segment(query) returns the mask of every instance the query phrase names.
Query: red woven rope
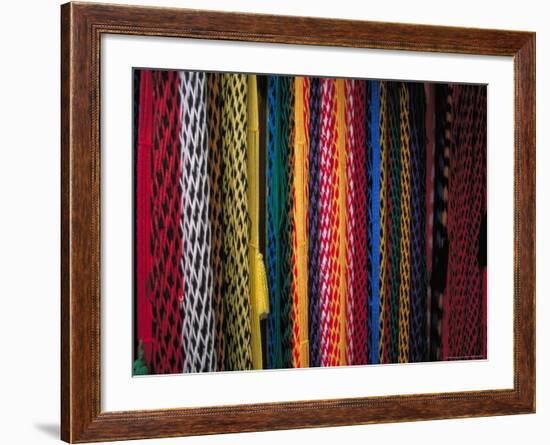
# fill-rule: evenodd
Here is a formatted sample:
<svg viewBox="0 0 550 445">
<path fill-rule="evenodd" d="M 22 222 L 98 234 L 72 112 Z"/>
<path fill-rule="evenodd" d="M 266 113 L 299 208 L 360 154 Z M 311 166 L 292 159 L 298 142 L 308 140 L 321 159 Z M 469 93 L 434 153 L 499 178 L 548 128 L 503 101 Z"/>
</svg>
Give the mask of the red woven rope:
<svg viewBox="0 0 550 445">
<path fill-rule="evenodd" d="M 338 170 L 336 112 L 336 96 L 335 79 L 323 78 L 321 82 L 321 158 L 320 175 L 321 189 L 320 208 L 321 244 L 320 252 L 321 262 L 321 366 L 334 366 L 339 365 L 340 320 L 339 315 L 339 241 L 339 215 L 337 202 L 338 198 Z"/>
<path fill-rule="evenodd" d="M 360 80 L 345 80 L 346 106 L 346 144 L 347 160 L 346 171 L 348 180 L 346 201 L 347 209 L 347 287 L 347 363 L 351 365 L 367 364 L 367 282 L 368 278 L 367 261 L 367 203 L 366 194 L 367 188 L 366 165 L 366 92 L 365 82 Z"/>
<path fill-rule="evenodd" d="M 448 215 L 449 250 L 449 262 L 447 276 L 447 286 L 448 296 L 444 303 L 444 320 L 447 331 L 442 346 L 442 356 L 443 360 L 479 358 L 483 356 L 482 340 L 483 336 L 483 277 L 478 258 L 482 219 L 485 207 L 484 152 L 485 148 L 484 87 L 472 86 L 453 86 L 453 101 L 456 105 L 453 123 L 450 159 Z"/>
<path fill-rule="evenodd" d="M 178 373 L 183 371 L 183 351 L 181 342 L 182 324 L 181 302 L 183 297 L 183 285 L 182 274 L 179 268 L 182 251 L 182 238 L 180 225 L 181 201 L 181 193 L 179 185 L 180 169 L 180 155 L 179 136 L 180 122 L 178 84 L 180 75 L 175 71 L 152 71 L 153 87 L 153 109 L 154 117 L 152 166 L 153 184 L 151 207 L 151 253 L 153 260 L 151 279 L 153 299 L 153 335 L 155 342 L 153 349 L 153 373 Z"/>
</svg>

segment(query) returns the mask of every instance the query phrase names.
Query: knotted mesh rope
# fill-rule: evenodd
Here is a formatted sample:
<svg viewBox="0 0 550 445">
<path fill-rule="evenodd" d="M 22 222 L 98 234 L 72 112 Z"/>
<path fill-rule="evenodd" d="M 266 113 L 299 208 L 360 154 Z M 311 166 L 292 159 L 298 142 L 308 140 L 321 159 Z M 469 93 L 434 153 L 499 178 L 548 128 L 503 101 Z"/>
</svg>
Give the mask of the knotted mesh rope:
<svg viewBox="0 0 550 445">
<path fill-rule="evenodd" d="M 379 194 L 379 85 L 375 84 L 377 101 L 373 100 L 373 94 L 374 82 L 365 81 L 364 85 L 365 91 L 365 188 L 365 244 L 366 258 L 365 262 L 367 275 L 366 280 L 366 314 L 367 318 L 366 325 L 366 351 L 367 355 L 365 363 L 372 363 L 371 349 L 373 344 L 373 330 L 379 331 L 378 320 L 373 324 L 373 301 L 378 302 L 378 280 L 379 272 L 374 263 L 375 251 L 379 253 L 379 210 L 374 211 L 373 203 L 378 204 Z M 378 163 L 378 172 L 375 179 L 374 169 L 375 159 Z M 375 141 L 377 139 L 377 153 L 375 154 Z M 373 125 L 373 119 L 376 119 L 376 125 Z M 377 236 L 373 236 L 376 230 Z M 375 181 L 377 187 L 375 191 Z"/>
<path fill-rule="evenodd" d="M 387 362 L 388 346 L 387 341 L 389 329 L 389 318 L 386 313 L 386 308 L 389 298 L 387 285 L 388 277 L 388 270 L 386 265 L 388 261 L 389 249 L 388 216 L 387 201 L 389 198 L 387 191 L 387 184 L 389 180 L 388 161 L 390 147 L 388 119 L 388 93 L 387 82 L 383 81 L 380 84 L 380 154 L 379 211 L 379 234 L 379 281 L 379 302 L 378 306 L 379 310 L 378 356 L 374 362 L 379 363 L 383 363 Z"/>
<path fill-rule="evenodd" d="M 308 79 L 310 84 L 309 103 L 309 140 L 308 215 L 308 291 L 309 313 L 309 336 L 310 366 L 320 366 L 320 261 L 320 130 L 321 88 L 320 79 L 312 77 Z"/>
<path fill-rule="evenodd" d="M 483 353 L 482 339 L 483 287 L 482 269 L 479 262 L 479 249 L 482 221 L 485 208 L 484 154 L 485 150 L 485 134 L 484 99 L 485 86 L 462 85 L 453 87 L 453 102 L 455 106 L 455 115 L 453 120 L 450 158 L 448 214 L 449 260 L 447 279 L 447 293 L 443 308 L 444 313 L 443 317 L 442 359 L 460 359 L 481 358 Z"/>
<path fill-rule="evenodd" d="M 268 368 L 275 369 L 280 368 L 282 364 L 281 323 L 280 295 L 281 291 L 281 241 L 279 233 L 281 213 L 280 190 L 281 163 L 280 144 L 280 109 L 279 76 L 268 76 L 268 114 L 267 137 L 268 142 L 267 167 L 268 184 L 267 191 L 267 237 L 268 243 L 267 247 L 268 259 L 267 265 L 268 275 L 268 286 L 270 305 L 270 312 L 267 318 L 268 322 L 267 343 L 268 350 L 267 357 Z"/>
<path fill-rule="evenodd" d="M 367 364 L 367 312 L 368 278 L 369 273 L 367 235 L 370 230 L 367 212 L 367 188 L 366 113 L 366 92 L 365 81 L 357 80 L 347 80 L 346 85 L 346 124 L 347 130 L 346 149 L 348 154 L 346 166 L 348 182 L 346 203 L 348 211 L 347 216 L 347 235 L 348 239 L 347 250 L 347 332 L 348 339 L 347 363 L 351 365 Z"/>
<path fill-rule="evenodd" d="M 401 115 L 400 104 L 400 83 L 394 82 L 388 82 L 388 128 L 390 145 L 388 161 L 388 218 L 387 225 L 388 229 L 389 255 L 386 265 L 388 269 L 388 299 L 386 303 L 386 316 L 388 320 L 389 331 L 383 335 L 383 339 L 387 345 L 385 349 L 387 356 L 384 362 L 394 363 L 398 362 L 400 289 L 401 281 L 400 267 L 402 251 L 401 241 L 402 231 L 401 223 L 402 163 Z"/>
<path fill-rule="evenodd" d="M 185 360 L 184 365 L 184 372 L 207 372 L 216 370 L 216 355 L 214 347 L 214 315 L 212 303 L 213 289 L 213 278 L 210 254 L 211 250 L 211 231 L 209 215 L 210 192 L 207 171 L 208 145 L 208 132 L 206 122 L 207 99 L 206 94 L 206 76 L 204 72 L 185 71 L 180 73 L 179 91 L 181 107 L 180 121 L 181 171 L 180 182 L 182 197 L 182 208 L 180 222 L 183 240 L 183 252 L 180 263 L 184 286 L 182 343 Z"/>
<path fill-rule="evenodd" d="M 401 252 L 399 268 L 400 272 L 399 305 L 399 327 L 398 350 L 398 359 L 399 363 L 405 363 L 409 361 L 410 293 L 410 230 L 411 226 L 410 219 L 410 209 L 411 195 L 410 184 L 411 180 L 410 175 L 410 135 L 409 112 L 409 92 L 407 84 L 401 83 L 399 87 L 401 151 L 401 179 L 400 177 L 401 189 L 400 204 L 401 210 L 400 221 L 401 225 L 400 246 Z"/>
<path fill-rule="evenodd" d="M 184 367 L 183 349 L 181 341 L 183 285 L 179 269 L 182 252 L 182 235 L 180 226 L 181 204 L 181 194 L 179 183 L 181 168 L 179 134 L 180 130 L 179 99 L 179 74 L 173 71 L 152 71 L 153 93 L 153 122 L 154 128 L 152 158 L 152 167 L 153 179 L 151 201 L 151 255 L 153 259 L 151 282 L 153 299 L 152 316 L 153 320 L 152 327 L 154 342 L 153 349 L 152 372 L 157 374 L 182 372 Z"/>
<path fill-rule="evenodd" d="M 294 112 L 295 129 L 293 143 L 294 159 L 292 175 L 293 193 L 293 203 L 292 216 L 293 220 L 292 281 L 292 363 L 293 368 L 307 367 L 309 363 L 308 338 L 307 273 L 307 182 L 308 160 L 309 130 L 309 79 L 304 77 L 295 77 L 294 82 L 295 89 Z"/>
<path fill-rule="evenodd" d="M 293 278 L 292 267 L 292 247 L 293 219 L 292 219 L 294 195 L 292 190 L 293 184 L 292 178 L 294 169 L 294 153 L 292 148 L 294 141 L 294 114 L 293 110 L 295 93 L 294 86 L 294 78 L 290 76 L 283 76 L 280 80 L 281 106 L 281 139 L 281 195 L 281 222 L 279 236 L 281 240 L 281 300 L 281 324 L 282 368 L 292 368 L 292 282 Z"/>
<path fill-rule="evenodd" d="M 223 243 L 225 264 L 224 271 L 224 300 L 226 351 L 226 370 L 247 370 L 252 368 L 251 336 L 249 290 L 249 266 L 248 262 L 249 224 L 248 220 L 246 147 L 247 139 L 247 79 L 245 74 L 223 74 L 223 100 L 222 125 L 224 130 L 223 141 L 223 211 L 224 233 Z"/>
<path fill-rule="evenodd" d="M 338 170 L 336 114 L 336 90 L 335 79 L 322 78 L 321 83 L 321 138 L 320 142 L 321 160 L 320 170 L 321 184 L 320 210 L 321 226 L 320 270 L 321 274 L 321 366 L 335 366 L 339 364 L 340 340 L 339 299 L 339 236 L 338 179 L 337 174 Z"/>
<path fill-rule="evenodd" d="M 208 141 L 209 145 L 208 154 L 208 169 L 210 189 L 210 202 L 209 206 L 212 238 L 211 245 L 211 259 L 213 274 L 213 305 L 215 325 L 215 335 L 214 342 L 217 359 L 217 370 L 221 371 L 225 370 L 225 346 L 224 331 L 223 294 L 223 202 L 222 185 L 223 167 L 222 156 L 223 152 L 222 125 L 221 115 L 223 106 L 222 81 L 222 74 L 216 73 L 207 73 L 207 115 L 209 135 Z"/>
</svg>

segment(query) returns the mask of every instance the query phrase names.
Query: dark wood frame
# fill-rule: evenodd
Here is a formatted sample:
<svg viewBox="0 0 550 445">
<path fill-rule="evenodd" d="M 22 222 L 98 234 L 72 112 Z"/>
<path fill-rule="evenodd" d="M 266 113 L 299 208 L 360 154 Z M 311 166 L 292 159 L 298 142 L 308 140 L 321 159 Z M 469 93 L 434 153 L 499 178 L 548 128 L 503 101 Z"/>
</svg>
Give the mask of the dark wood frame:
<svg viewBox="0 0 550 445">
<path fill-rule="evenodd" d="M 61 7 L 61 329 L 61 439 L 70 442 L 82 442 L 269 430 L 433 419 L 530 413 L 535 412 L 535 33 L 281 16 L 94 4 L 68 3 Z M 100 38 L 104 33 L 179 37 L 280 43 L 507 56 L 513 56 L 515 75 L 514 263 L 514 389 L 259 404 L 219 407 L 120 412 L 102 412 L 100 401 L 100 123 Z"/>
</svg>

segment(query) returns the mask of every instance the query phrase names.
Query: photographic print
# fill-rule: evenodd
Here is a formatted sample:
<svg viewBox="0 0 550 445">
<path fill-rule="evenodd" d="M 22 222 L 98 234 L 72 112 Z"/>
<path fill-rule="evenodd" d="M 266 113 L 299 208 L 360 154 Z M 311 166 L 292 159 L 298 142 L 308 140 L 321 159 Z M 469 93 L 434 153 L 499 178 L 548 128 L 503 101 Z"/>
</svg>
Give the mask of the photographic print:
<svg viewBox="0 0 550 445">
<path fill-rule="evenodd" d="M 486 271 L 487 167 L 487 85 L 146 69 L 133 69 L 134 304 L 133 376 L 144 375 L 487 359 Z"/>
<path fill-rule="evenodd" d="M 61 6 L 61 246 L 61 382 L 61 438 L 68 442 L 91 442 L 534 413 L 536 409 L 535 323 L 536 127 L 536 36 L 534 32 L 168 8 L 76 2 Z"/>
</svg>

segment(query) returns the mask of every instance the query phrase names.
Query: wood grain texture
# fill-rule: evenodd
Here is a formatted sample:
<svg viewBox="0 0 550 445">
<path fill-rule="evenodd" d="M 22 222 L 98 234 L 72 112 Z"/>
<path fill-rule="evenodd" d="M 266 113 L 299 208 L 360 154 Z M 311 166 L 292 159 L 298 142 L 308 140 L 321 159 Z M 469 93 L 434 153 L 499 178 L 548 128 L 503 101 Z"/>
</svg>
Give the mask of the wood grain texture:
<svg viewBox="0 0 550 445">
<path fill-rule="evenodd" d="M 463 417 L 532 413 L 535 409 L 535 33 L 398 24 L 159 8 L 70 3 L 61 7 L 61 308 L 61 437 L 68 442 L 82 442 L 285 429 Z M 99 143 L 100 85 L 99 78 L 100 40 L 102 33 L 164 36 L 277 43 L 509 56 L 514 57 L 515 87 L 514 345 L 514 389 L 503 390 L 344 399 L 199 408 L 120 412 L 101 412 L 100 391 L 100 147 Z"/>
</svg>

